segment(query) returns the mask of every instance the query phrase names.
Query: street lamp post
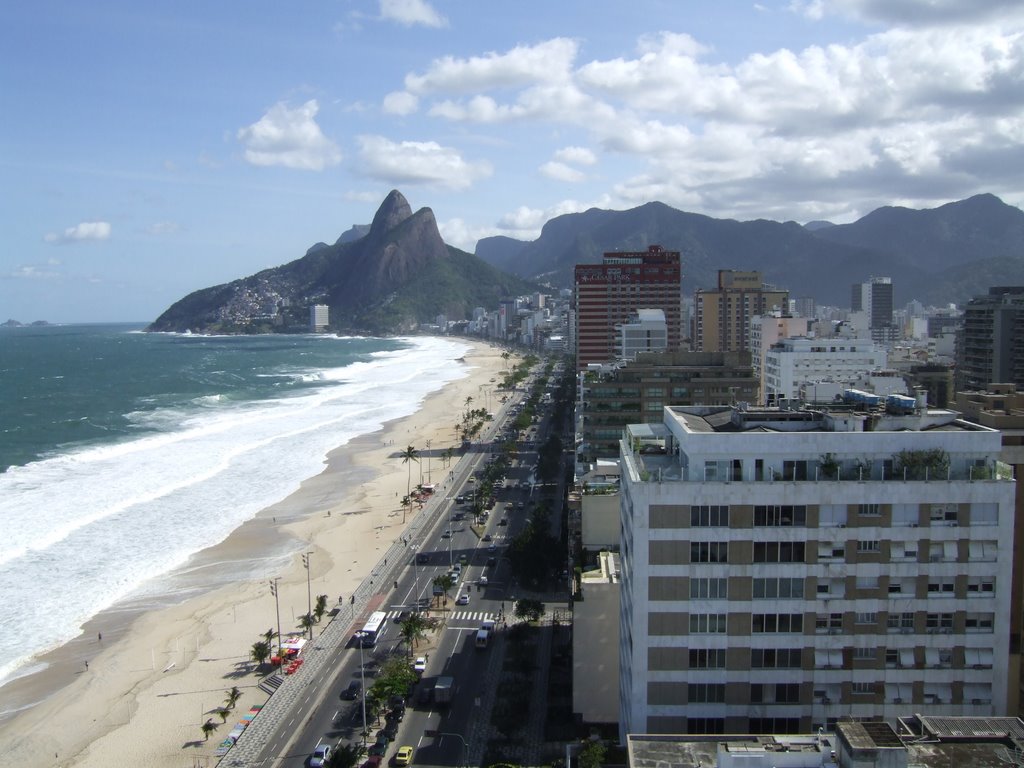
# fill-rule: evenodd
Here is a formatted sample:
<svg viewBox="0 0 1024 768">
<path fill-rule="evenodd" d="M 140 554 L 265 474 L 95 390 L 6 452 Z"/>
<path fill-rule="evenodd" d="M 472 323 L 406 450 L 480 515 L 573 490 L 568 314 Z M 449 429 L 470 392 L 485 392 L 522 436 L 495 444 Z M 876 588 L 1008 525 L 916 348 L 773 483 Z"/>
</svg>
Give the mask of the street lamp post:
<svg viewBox="0 0 1024 768">
<path fill-rule="evenodd" d="M 362 719 L 363 723 L 362 734 L 362 744 L 365 752 L 367 737 L 366 702 L 366 696 L 365 679 L 363 657 L 363 649 L 362 636 L 359 640 L 360 670 L 362 709 Z"/>
<path fill-rule="evenodd" d="M 429 485 L 432 481 L 431 480 L 431 455 L 430 450 L 432 441 L 428 438 L 425 443 L 427 450 L 427 481 Z"/>
<path fill-rule="evenodd" d="M 279 668 L 283 665 L 283 653 L 281 645 L 281 634 L 280 611 L 279 604 L 278 583 L 281 577 L 276 577 L 270 580 L 270 586 L 271 592 L 275 599 L 277 623 L 278 652 Z"/>
<path fill-rule="evenodd" d="M 310 642 L 313 640 L 312 611 L 311 600 L 311 587 L 310 576 L 311 566 L 310 559 L 312 552 L 306 552 L 302 554 L 303 564 L 307 572 L 307 599 L 308 603 L 307 618 L 309 625 Z"/>
<path fill-rule="evenodd" d="M 468 750 L 468 746 L 466 740 L 462 735 L 456 733 L 440 732 L 437 734 L 442 737 L 449 736 L 457 738 L 460 740 L 462 749 L 459 762 L 459 766 L 466 766 L 466 753 Z"/>
</svg>

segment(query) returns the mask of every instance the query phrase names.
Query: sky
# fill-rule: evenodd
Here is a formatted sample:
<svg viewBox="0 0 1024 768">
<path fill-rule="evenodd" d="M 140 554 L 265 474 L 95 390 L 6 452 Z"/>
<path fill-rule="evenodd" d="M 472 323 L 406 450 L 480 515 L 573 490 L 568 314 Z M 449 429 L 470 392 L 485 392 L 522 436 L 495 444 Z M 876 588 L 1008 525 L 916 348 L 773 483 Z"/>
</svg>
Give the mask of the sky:
<svg viewBox="0 0 1024 768">
<path fill-rule="evenodd" d="M 128 1 L 34 0 L 0 7 L 0 320 L 67 322 L 150 321 L 187 293 L 299 258 L 316 242 L 332 243 L 352 225 L 368 223 L 390 189 L 401 190 L 414 210 L 431 207 L 446 242 L 473 253 L 478 239 L 496 234 L 532 241 L 551 217 L 594 208 L 624 210 L 657 200 L 676 208 L 722 218 L 850 222 L 884 204 L 925 209 L 987 191 L 1020 208 L 1024 192 L 1024 2 L 1013 0 L 687 0 L 469 2 L 465 0 Z"/>
</svg>

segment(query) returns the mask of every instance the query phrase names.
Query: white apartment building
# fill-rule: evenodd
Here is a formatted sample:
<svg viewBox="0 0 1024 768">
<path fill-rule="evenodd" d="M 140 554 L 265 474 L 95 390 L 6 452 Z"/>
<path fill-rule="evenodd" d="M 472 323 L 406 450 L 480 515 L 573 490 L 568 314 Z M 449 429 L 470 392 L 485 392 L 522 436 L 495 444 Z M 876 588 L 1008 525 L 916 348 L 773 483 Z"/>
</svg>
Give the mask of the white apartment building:
<svg viewBox="0 0 1024 768">
<path fill-rule="evenodd" d="M 764 315 L 757 315 L 751 319 L 749 333 L 750 341 L 751 361 L 755 377 L 759 380 L 762 403 L 765 391 L 764 366 L 764 358 L 771 346 L 785 338 L 811 336 L 816 323 L 815 318 L 806 316 L 794 317 L 775 312 Z"/>
<path fill-rule="evenodd" d="M 1019 664 L 1019 650 L 1010 655 L 1010 606 L 1015 487 L 1006 464 L 1000 464 L 1001 433 L 963 420 L 953 411 L 922 409 L 897 416 L 884 411 L 755 409 L 696 407 L 665 407 L 662 424 L 627 426 L 622 443 L 621 512 L 620 737 L 630 733 L 810 733 L 845 716 L 892 718 L 913 713 L 937 716 L 997 716 L 1006 714 Z"/>
<path fill-rule="evenodd" d="M 886 367 L 886 351 L 867 338 L 846 339 L 836 338 L 824 339 L 800 337 L 783 339 L 769 347 L 764 357 L 762 385 L 763 399 L 766 404 L 775 404 L 783 400 L 799 399 L 801 389 L 812 390 L 814 382 L 826 382 L 851 383 L 866 371 L 878 370 Z"/>
<path fill-rule="evenodd" d="M 616 327 L 618 350 L 617 358 L 620 360 L 633 361 L 640 352 L 665 352 L 668 347 L 668 330 L 664 312 L 660 309 L 642 309 L 637 310 L 628 321 Z"/>
</svg>

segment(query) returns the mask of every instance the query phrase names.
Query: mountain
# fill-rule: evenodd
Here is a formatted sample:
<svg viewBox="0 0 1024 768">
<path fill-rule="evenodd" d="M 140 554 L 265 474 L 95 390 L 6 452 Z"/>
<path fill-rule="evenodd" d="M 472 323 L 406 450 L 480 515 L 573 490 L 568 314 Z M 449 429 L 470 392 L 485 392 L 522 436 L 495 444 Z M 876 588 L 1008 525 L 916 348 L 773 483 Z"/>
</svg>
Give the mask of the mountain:
<svg viewBox="0 0 1024 768">
<path fill-rule="evenodd" d="M 850 286 L 874 276 L 892 276 L 898 304 L 916 298 L 927 303 L 962 302 L 996 284 L 1024 284 L 1024 212 L 990 195 L 980 195 L 931 210 L 880 208 L 852 224 L 838 225 L 818 221 L 807 225 L 760 220 L 742 222 L 683 212 L 655 201 L 623 212 L 595 209 L 554 218 L 545 225 L 538 240 L 516 244 L 508 238 L 489 238 L 478 245 L 477 254 L 492 264 L 500 264 L 524 278 L 545 281 L 559 287 L 570 287 L 575 263 L 598 262 L 606 251 L 645 250 L 651 243 L 682 252 L 684 293 L 716 286 L 718 269 L 760 270 L 767 282 L 789 290 L 792 296 L 814 296 L 819 302 L 848 307 Z"/>
<path fill-rule="evenodd" d="M 495 307 L 502 297 L 529 292 L 537 288 L 443 242 L 432 211 L 425 207 L 414 213 L 403 195 L 395 189 L 386 197 L 364 235 L 351 239 L 347 232 L 333 246 L 317 242 L 300 259 L 226 284 L 196 291 L 173 304 L 148 329 L 155 331 L 252 332 L 308 328 L 308 307 L 313 304 L 328 304 L 332 329 L 373 333 L 405 332 L 442 314 L 454 319 L 465 319 L 475 306 Z M 358 226 L 348 232 L 363 231 Z"/>
</svg>

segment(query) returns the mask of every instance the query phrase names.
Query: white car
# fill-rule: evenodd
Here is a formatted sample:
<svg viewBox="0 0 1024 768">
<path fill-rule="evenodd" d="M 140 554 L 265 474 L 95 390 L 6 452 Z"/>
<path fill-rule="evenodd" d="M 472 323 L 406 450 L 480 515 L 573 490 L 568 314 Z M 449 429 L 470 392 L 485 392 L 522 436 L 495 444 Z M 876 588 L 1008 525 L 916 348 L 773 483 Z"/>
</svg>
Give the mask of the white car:
<svg viewBox="0 0 1024 768">
<path fill-rule="evenodd" d="M 461 593 L 456 600 L 456 605 L 466 605 L 470 602 L 470 598 L 468 593 Z"/>
<path fill-rule="evenodd" d="M 327 744 L 319 744 L 314 750 L 309 760 L 309 764 L 310 768 L 321 768 L 326 764 L 331 752 L 330 746 Z"/>
<path fill-rule="evenodd" d="M 413 665 L 413 669 L 415 673 L 421 675 L 425 672 L 426 668 L 427 662 L 425 657 L 421 656 L 416 659 Z"/>
</svg>

